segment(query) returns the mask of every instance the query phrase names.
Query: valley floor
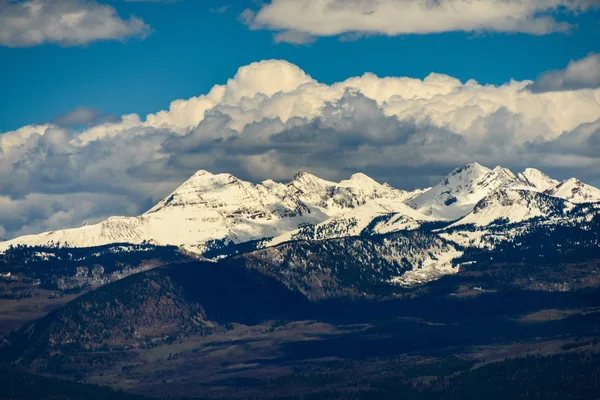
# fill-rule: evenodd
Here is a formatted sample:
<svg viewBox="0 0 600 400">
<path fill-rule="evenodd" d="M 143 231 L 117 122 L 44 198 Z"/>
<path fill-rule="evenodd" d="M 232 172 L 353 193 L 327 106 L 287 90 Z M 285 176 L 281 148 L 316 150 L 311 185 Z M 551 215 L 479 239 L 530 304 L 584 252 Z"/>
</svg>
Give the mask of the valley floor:
<svg viewBox="0 0 600 400">
<path fill-rule="evenodd" d="M 556 293 L 516 292 L 474 294 L 453 301 L 447 297 L 413 303 L 399 301 L 348 308 L 337 315 L 326 313 L 320 319 L 289 322 L 273 321 L 252 326 L 233 324 L 228 329 L 205 336 L 191 336 L 156 346 L 119 351 L 71 354 L 37 372 L 55 377 L 74 378 L 82 382 L 110 387 L 132 394 L 162 398 L 240 398 L 372 399 L 387 398 L 430 399 L 508 398 L 509 394 L 516 397 L 561 398 L 595 399 L 600 371 L 600 296 L 595 293 Z M 445 315 L 444 301 L 457 310 L 453 316 Z M 540 308 L 540 299 L 549 306 Z"/>
<path fill-rule="evenodd" d="M 118 356 L 96 353 L 88 359 L 87 364 L 110 359 L 110 367 L 98 363 L 79 379 L 87 385 L 77 385 L 53 379 L 39 383 L 40 387 L 47 385 L 61 394 L 57 398 L 72 399 L 89 397 L 90 390 L 115 398 L 188 398 L 204 399 L 213 398 L 347 399 L 461 399 L 552 398 L 597 399 L 600 373 L 600 339 L 596 336 L 541 338 L 475 346 L 458 346 L 398 354 L 365 355 L 357 344 L 348 345 L 345 357 L 327 355 L 322 357 L 290 357 L 289 348 L 300 343 L 319 346 L 330 340 L 355 335 L 361 342 L 380 339 L 366 334 L 370 327 L 362 325 L 337 326 L 311 321 L 303 321 L 279 326 L 272 324 L 255 327 L 237 326 L 228 332 L 183 341 L 141 351 L 126 352 Z M 42 379 L 17 375 L 11 383 L 17 385 Z M 28 397 L 29 389 L 22 392 L 22 399 L 47 398 L 37 392 Z M 109 386 L 118 390 L 113 393 L 93 388 L 90 384 Z M 18 372 L 13 370 L 3 373 L 2 381 Z"/>
</svg>

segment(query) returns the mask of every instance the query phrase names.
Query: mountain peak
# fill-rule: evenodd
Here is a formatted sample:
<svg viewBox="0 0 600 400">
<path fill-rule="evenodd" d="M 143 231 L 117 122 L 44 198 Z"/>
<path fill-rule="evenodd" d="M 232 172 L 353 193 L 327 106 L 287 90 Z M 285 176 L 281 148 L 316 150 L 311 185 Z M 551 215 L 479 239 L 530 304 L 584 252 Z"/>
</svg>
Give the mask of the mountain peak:
<svg viewBox="0 0 600 400">
<path fill-rule="evenodd" d="M 300 172 L 295 175 L 293 180 L 287 185 L 293 187 L 303 193 L 310 193 L 319 192 L 328 187 L 335 186 L 335 183 L 320 178 L 307 172 Z"/>
<path fill-rule="evenodd" d="M 489 172 L 490 169 L 476 162 L 467 164 L 463 167 L 455 168 L 446 178 L 450 176 L 462 175 L 469 174 L 469 175 L 473 174 L 477 175 Z"/>
<path fill-rule="evenodd" d="M 321 179 L 312 174 L 308 172 L 304 171 L 299 171 L 299 172 L 295 174 L 292 180 L 312 179 L 316 178 L 319 179 Z"/>
<path fill-rule="evenodd" d="M 576 178 L 571 178 L 546 191 L 545 193 L 551 196 L 558 197 L 569 201 L 573 203 L 577 203 L 600 202 L 600 189 L 587 184 Z"/>
<path fill-rule="evenodd" d="M 241 186 L 245 184 L 250 185 L 250 184 L 242 181 L 232 175 L 227 173 L 213 174 L 205 170 L 200 170 L 178 187 L 172 193 L 149 210 L 146 214 L 154 213 L 167 207 L 176 207 L 196 205 L 205 203 L 204 195 L 209 194 L 212 198 L 212 194 L 218 194 L 222 196 L 226 193 L 230 194 L 231 190 L 226 188 L 234 184 Z"/>
<path fill-rule="evenodd" d="M 263 181 L 262 180 L 261 185 L 262 185 L 268 188 L 276 187 L 276 186 L 280 185 L 280 184 L 276 182 L 271 179 L 267 179 Z"/>
<path fill-rule="evenodd" d="M 502 187 L 486 196 L 477 203 L 472 212 L 450 226 L 469 225 L 482 226 L 491 224 L 496 222 L 509 223 L 516 223 L 538 217 L 562 216 L 566 212 L 573 206 L 567 208 L 568 203 L 561 199 L 551 197 L 533 190 L 528 190 Z"/>
<path fill-rule="evenodd" d="M 546 176 L 548 176 L 538 169 L 529 167 L 524 170 L 523 173 L 526 176 L 533 176 L 537 175 Z"/>
<path fill-rule="evenodd" d="M 184 182 L 182 186 L 187 183 L 194 182 L 223 182 L 234 181 L 238 179 L 234 176 L 228 173 L 224 173 L 214 174 L 208 171 L 204 170 L 199 170 L 186 181 Z"/>
<path fill-rule="evenodd" d="M 573 177 L 562 182 L 559 186 L 581 186 L 586 184 L 577 178 Z"/>
<path fill-rule="evenodd" d="M 194 173 L 191 178 L 196 177 L 198 177 L 210 175 L 215 175 L 210 172 L 206 170 L 202 169 L 201 169 Z"/>
<path fill-rule="evenodd" d="M 355 173 L 350 176 L 349 180 L 354 181 L 361 181 L 374 182 L 375 180 L 363 173 Z"/>
<path fill-rule="evenodd" d="M 480 189 L 486 190 L 488 194 L 502 187 L 509 186 L 514 186 L 527 187 L 526 183 L 522 182 L 515 176 L 513 172 L 506 168 L 497 165 L 494 169 L 488 171 L 475 185 Z"/>
<path fill-rule="evenodd" d="M 477 162 L 471 162 L 466 165 L 465 168 L 488 168 L 484 166 Z"/>
<path fill-rule="evenodd" d="M 550 189 L 558 185 L 559 183 L 558 181 L 551 178 L 538 169 L 532 168 L 526 168 L 523 172 L 518 174 L 519 179 L 540 191 L 545 191 Z"/>
<path fill-rule="evenodd" d="M 511 178 L 516 178 L 516 177 L 512 171 L 508 169 L 498 165 L 492 171 L 498 174 L 503 174 L 501 175 L 507 176 Z"/>
<path fill-rule="evenodd" d="M 356 173 L 351 175 L 349 179 L 343 180 L 339 183 L 339 186 L 346 187 L 351 187 L 365 191 L 370 192 L 378 189 L 382 187 L 382 185 L 370 177 L 363 173 Z"/>
<path fill-rule="evenodd" d="M 464 167 L 455 169 L 439 183 L 431 189 L 417 197 L 410 202 L 411 206 L 424 214 L 444 219 L 451 220 L 463 217 L 472 211 L 478 202 L 487 196 L 502 188 L 534 190 L 534 186 L 530 184 L 524 179 L 520 179 L 509 169 L 499 166 L 490 169 L 477 163 L 470 163 Z"/>
<path fill-rule="evenodd" d="M 481 182 L 491 173 L 490 169 L 477 163 L 470 163 L 463 167 L 456 168 L 439 183 L 429 190 L 413 199 L 410 203 L 411 207 L 426 215 L 449 220 L 457 219 L 469 213 L 478 201 L 491 191 L 481 187 Z"/>
</svg>

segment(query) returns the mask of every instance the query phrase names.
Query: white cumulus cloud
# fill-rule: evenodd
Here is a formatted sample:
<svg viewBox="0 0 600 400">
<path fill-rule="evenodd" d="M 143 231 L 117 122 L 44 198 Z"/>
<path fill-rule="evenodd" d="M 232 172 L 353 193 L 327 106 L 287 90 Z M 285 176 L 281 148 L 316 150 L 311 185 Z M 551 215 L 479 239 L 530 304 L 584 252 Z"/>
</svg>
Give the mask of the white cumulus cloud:
<svg viewBox="0 0 600 400">
<path fill-rule="evenodd" d="M 281 60 L 266 60 L 241 67 L 233 78 L 197 97 L 172 101 L 169 109 L 145 116 L 129 114 L 111 120 L 90 118 L 79 110 L 67 114 L 67 122 L 78 122 L 76 130 L 63 121 L 64 116 L 46 124 L 26 126 L 0 135 L 0 228 L 7 237 L 44 230 L 61 228 L 120 214 L 131 215 L 143 212 L 200 168 L 215 172 L 229 172 L 243 179 L 258 181 L 268 178 L 285 180 L 301 169 L 330 179 L 342 179 L 354 172 L 362 172 L 402 188 L 430 185 L 457 165 L 475 161 L 492 166 L 499 164 L 511 168 L 538 167 L 559 179 L 576 176 L 593 184 L 600 184 L 600 88 L 536 93 L 526 90 L 532 81 L 511 81 L 501 85 L 485 85 L 472 80 L 464 82 L 447 75 L 432 73 L 424 79 L 401 77 L 379 77 L 370 73 L 328 85 L 318 82 L 297 66 Z"/>
<path fill-rule="evenodd" d="M 386 0 L 273 0 L 266 3 L 261 4 L 258 10 L 246 9 L 240 18 L 252 29 L 268 29 L 278 32 L 275 37 L 276 41 L 288 41 L 294 43 L 311 41 L 313 36 L 333 36 L 345 34 L 382 34 L 391 36 L 405 34 L 423 34 L 456 31 L 475 32 L 479 31 L 500 32 L 516 32 L 537 35 L 542 35 L 554 32 L 566 32 L 573 28 L 570 24 L 556 18 L 555 13 L 586 11 L 595 4 L 593 0 Z"/>
<path fill-rule="evenodd" d="M 551 71 L 544 73 L 537 78 L 528 88 L 532 92 L 538 93 L 554 91 L 563 91 L 585 89 L 592 89 L 600 87 L 600 54 L 591 54 L 581 59 L 571 61 L 564 70 Z"/>
<path fill-rule="evenodd" d="M 99 40 L 122 40 L 132 37 L 144 38 L 151 32 L 151 28 L 139 18 L 132 16 L 128 19 L 122 19 L 111 5 L 100 4 L 92 0 L 26 0 L 22 1 L 0 0 L 0 45 L 11 47 L 29 47 L 49 43 L 70 46 L 82 45 Z"/>
</svg>

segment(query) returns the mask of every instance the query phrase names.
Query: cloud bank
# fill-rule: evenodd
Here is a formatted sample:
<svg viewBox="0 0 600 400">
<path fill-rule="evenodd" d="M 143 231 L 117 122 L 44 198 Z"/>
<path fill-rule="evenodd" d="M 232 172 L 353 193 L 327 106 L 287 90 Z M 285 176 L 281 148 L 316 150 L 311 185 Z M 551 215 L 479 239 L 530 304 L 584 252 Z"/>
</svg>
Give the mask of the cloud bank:
<svg viewBox="0 0 600 400">
<path fill-rule="evenodd" d="M 600 54 L 591 54 L 586 57 L 579 60 L 571 61 L 565 69 L 556 71 L 550 71 L 543 74 L 530 85 L 527 88 L 534 93 L 541 93 L 553 91 L 563 91 L 585 89 L 594 89 L 600 87 Z"/>
<path fill-rule="evenodd" d="M 600 89 L 536 93 L 526 90 L 532 81 L 511 81 L 499 86 L 480 84 L 472 80 L 462 82 L 450 76 L 432 73 L 423 80 L 403 77 L 378 77 L 369 73 L 329 85 L 318 82 L 300 68 L 285 61 L 268 60 L 241 67 L 235 76 L 198 97 L 173 101 L 168 109 L 144 117 L 134 114 L 124 115 L 117 119 L 96 119 L 94 113 L 84 109 L 68 113 L 51 123 L 27 126 L 0 135 L 0 232 L 7 237 L 94 222 L 112 215 L 135 215 L 146 210 L 199 169 L 229 173 L 256 182 L 268 178 L 286 181 L 301 169 L 329 179 L 339 180 L 359 171 L 402 188 L 430 185 L 455 166 L 475 161 L 491 166 L 499 164 L 512 168 L 538 167 L 560 179 L 575 176 L 594 184 L 600 183 Z"/>
<path fill-rule="evenodd" d="M 144 38 L 151 32 L 151 28 L 140 19 L 133 16 L 126 20 L 122 19 L 113 7 L 90 0 L 28 0 L 22 1 L 0 0 L 0 45 L 11 47 L 29 47 L 49 43 L 64 46 L 72 46 L 83 45 L 100 40 L 124 40 L 131 37 Z"/>
<path fill-rule="evenodd" d="M 261 4 L 258 10 L 246 9 L 241 17 L 251 29 L 267 29 L 276 31 L 275 40 L 297 43 L 301 40 L 310 41 L 312 37 L 334 36 L 346 34 L 379 34 L 391 36 L 406 34 L 423 34 L 455 31 L 476 32 L 505 32 L 541 35 L 557 32 L 567 32 L 573 28 L 569 23 L 557 19 L 555 14 L 584 12 L 598 4 L 591 0 L 435 0 L 430 1 L 414 0 L 273 0 L 269 3 Z"/>
</svg>

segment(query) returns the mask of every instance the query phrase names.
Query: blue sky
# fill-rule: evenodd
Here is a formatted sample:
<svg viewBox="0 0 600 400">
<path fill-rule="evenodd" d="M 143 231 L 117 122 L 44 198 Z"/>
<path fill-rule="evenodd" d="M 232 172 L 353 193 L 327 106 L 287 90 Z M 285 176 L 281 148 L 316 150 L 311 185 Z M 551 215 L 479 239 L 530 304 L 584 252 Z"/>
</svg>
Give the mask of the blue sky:
<svg viewBox="0 0 600 400">
<path fill-rule="evenodd" d="M 133 113 L 143 115 L 167 108 L 171 100 L 205 94 L 214 84 L 223 83 L 241 66 L 264 59 L 284 59 L 297 65 L 320 82 L 331 83 L 368 72 L 383 76 L 405 76 L 422 78 L 433 72 L 448 74 L 464 81 L 472 78 L 481 83 L 500 84 L 512 80 L 534 79 L 545 70 L 563 68 L 568 62 L 600 50 L 600 10 L 575 15 L 560 15 L 556 17 L 578 25 L 570 34 L 554 33 L 539 36 L 519 33 L 473 33 L 457 32 L 423 35 L 373 36 L 347 41 L 334 37 L 321 38 L 310 45 L 274 44 L 272 32 L 265 30 L 250 31 L 239 19 L 240 12 L 253 5 L 251 1 L 183 1 L 172 3 L 109 1 L 124 19 L 133 13 L 152 27 L 153 31 L 144 41 L 133 38 L 124 41 L 100 41 L 81 46 L 67 47 L 51 44 L 25 48 L 0 47 L 0 131 L 8 131 L 27 124 L 43 122 L 81 106 L 97 108 L 103 113 L 118 115 Z M 224 13 L 209 12 L 224 5 L 232 5 Z"/>
<path fill-rule="evenodd" d="M 490 168 L 500 164 L 517 173 L 531 166 L 561 181 L 573 177 L 600 188 L 600 4 L 595 0 L 267 0 L 0 0 L 0 237 L 10 237 L 97 222 L 113 215 L 140 215 L 201 168 L 214 173 L 226 172 L 255 183 L 267 179 L 287 181 L 302 170 L 336 182 L 358 171 L 402 189 L 432 186 L 454 168 L 476 161 Z"/>
</svg>

